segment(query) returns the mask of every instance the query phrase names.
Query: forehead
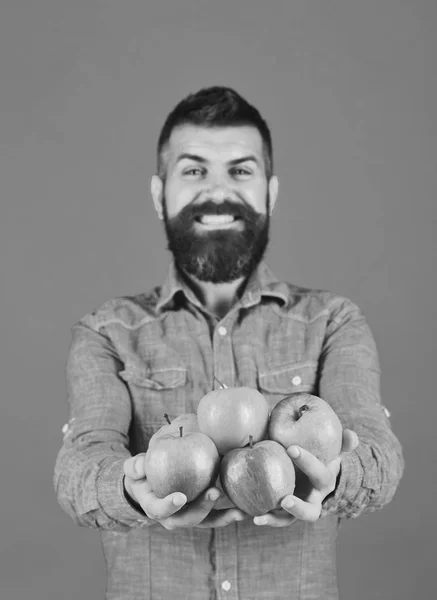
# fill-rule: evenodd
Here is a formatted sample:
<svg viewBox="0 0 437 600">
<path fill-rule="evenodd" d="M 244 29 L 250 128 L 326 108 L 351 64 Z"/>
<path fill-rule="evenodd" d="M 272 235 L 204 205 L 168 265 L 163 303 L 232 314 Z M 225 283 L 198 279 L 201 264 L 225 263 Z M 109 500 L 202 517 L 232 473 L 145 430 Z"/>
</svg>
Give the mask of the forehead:
<svg viewBox="0 0 437 600">
<path fill-rule="evenodd" d="M 178 127 L 173 130 L 170 137 L 167 150 L 169 161 L 176 160 L 181 153 L 198 154 L 209 160 L 231 160 L 245 155 L 254 154 L 262 161 L 263 153 L 262 137 L 257 128 L 250 126 L 210 127 L 204 127 L 186 124 Z"/>
</svg>

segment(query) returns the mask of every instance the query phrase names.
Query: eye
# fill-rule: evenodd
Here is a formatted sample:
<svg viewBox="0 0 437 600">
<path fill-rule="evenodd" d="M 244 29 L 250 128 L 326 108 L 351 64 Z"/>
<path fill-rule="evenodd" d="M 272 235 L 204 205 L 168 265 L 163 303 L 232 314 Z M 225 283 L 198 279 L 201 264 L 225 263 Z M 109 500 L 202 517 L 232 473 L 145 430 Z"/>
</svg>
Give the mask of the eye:
<svg viewBox="0 0 437 600">
<path fill-rule="evenodd" d="M 232 169 L 231 172 L 234 176 L 241 177 L 247 177 L 251 175 L 251 172 L 247 169 L 239 167 L 236 167 Z"/>
<path fill-rule="evenodd" d="M 183 171 L 184 176 L 185 175 L 192 176 L 196 176 L 201 175 L 203 171 L 201 168 L 197 167 L 192 167 Z"/>
</svg>

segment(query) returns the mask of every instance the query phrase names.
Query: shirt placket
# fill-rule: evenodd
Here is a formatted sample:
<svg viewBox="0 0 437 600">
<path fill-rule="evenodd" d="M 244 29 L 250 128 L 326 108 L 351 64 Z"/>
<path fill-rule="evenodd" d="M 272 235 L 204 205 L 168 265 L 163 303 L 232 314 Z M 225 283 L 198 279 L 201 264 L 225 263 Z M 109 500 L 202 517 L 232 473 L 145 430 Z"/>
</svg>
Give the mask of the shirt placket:
<svg viewBox="0 0 437 600">
<path fill-rule="evenodd" d="M 215 559 L 216 570 L 215 575 L 217 600 L 239 600 L 238 588 L 237 553 L 237 541 L 236 524 L 233 523 L 225 527 L 215 529 L 215 545 L 216 561 Z"/>
<path fill-rule="evenodd" d="M 237 567 L 237 544 L 236 525 L 234 523 L 222 528 L 216 528 L 214 540 L 215 552 L 215 571 L 216 593 L 217 600 L 222 598 L 228 600 L 238 600 Z M 214 367 L 214 374 L 220 382 L 229 387 L 234 386 L 235 374 L 234 361 L 232 348 L 231 331 L 232 324 L 230 312 L 227 317 L 219 322 L 215 328 L 213 339 Z"/>
<path fill-rule="evenodd" d="M 229 314 L 226 319 L 219 322 L 215 328 L 213 338 L 214 371 L 214 375 L 220 382 L 228 387 L 234 386 L 235 372 L 233 358 L 231 334 L 232 323 Z"/>
</svg>

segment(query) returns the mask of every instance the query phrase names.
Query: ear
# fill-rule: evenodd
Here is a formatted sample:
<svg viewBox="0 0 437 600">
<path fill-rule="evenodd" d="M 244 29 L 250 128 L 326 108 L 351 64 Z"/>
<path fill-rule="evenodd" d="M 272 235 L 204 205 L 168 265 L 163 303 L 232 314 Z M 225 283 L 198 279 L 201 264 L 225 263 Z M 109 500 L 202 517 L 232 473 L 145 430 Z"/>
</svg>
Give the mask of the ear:
<svg viewBox="0 0 437 600">
<path fill-rule="evenodd" d="M 279 189 L 279 181 L 277 176 L 274 175 L 270 178 L 268 186 L 269 190 L 270 206 L 270 217 L 272 213 L 277 200 Z"/>
<path fill-rule="evenodd" d="M 151 192 L 154 205 L 156 211 L 160 220 L 163 220 L 163 210 L 164 184 L 162 180 L 157 175 L 153 175 L 151 181 Z"/>
</svg>

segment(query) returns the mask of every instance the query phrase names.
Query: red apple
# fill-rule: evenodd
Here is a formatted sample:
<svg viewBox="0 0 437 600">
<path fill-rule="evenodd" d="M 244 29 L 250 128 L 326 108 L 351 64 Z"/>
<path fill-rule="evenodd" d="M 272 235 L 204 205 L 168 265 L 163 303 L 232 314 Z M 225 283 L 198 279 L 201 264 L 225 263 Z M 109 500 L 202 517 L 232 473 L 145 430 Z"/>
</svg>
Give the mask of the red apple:
<svg viewBox="0 0 437 600">
<path fill-rule="evenodd" d="M 188 432 L 200 432 L 200 430 L 197 419 L 197 415 L 194 413 L 185 413 L 180 415 L 171 421 L 168 415 L 165 412 L 163 416 L 166 421 L 166 423 L 152 435 L 149 441 L 149 449 L 152 443 L 153 444 L 155 440 L 162 436 L 170 433 L 179 435 L 179 429 L 182 425 L 185 436 Z"/>
<path fill-rule="evenodd" d="M 187 496 L 187 502 L 194 500 L 204 491 L 215 483 L 219 469 L 220 457 L 214 442 L 207 436 L 199 432 L 189 432 L 184 435 L 182 425 L 177 433 L 172 432 L 159 436 L 147 451 L 144 464 L 146 477 L 156 495 L 161 498 L 175 492 L 181 492 Z"/>
<path fill-rule="evenodd" d="M 342 425 L 338 417 L 330 405 L 319 397 L 305 393 L 294 393 L 284 398 L 274 406 L 270 416 L 268 431 L 269 438 L 279 443 L 285 448 L 294 445 L 300 446 L 314 455 L 326 465 L 339 455 L 342 445 Z"/>
<path fill-rule="evenodd" d="M 223 489 L 238 509 L 252 516 L 259 516 L 280 507 L 281 502 L 286 495 L 293 494 L 295 486 L 295 471 L 293 463 L 283 447 L 275 441 L 266 440 L 253 444 L 251 438 L 248 447 L 230 450 L 223 458 L 220 467 L 220 477 Z"/>
<path fill-rule="evenodd" d="M 255 389 L 248 387 L 226 387 L 221 384 L 221 388 L 208 393 L 200 400 L 197 410 L 197 416 L 200 430 L 212 439 L 222 455 L 232 449 L 246 446 L 249 441 L 249 435 L 253 436 L 253 441 L 257 442 L 265 438 L 267 431 L 269 412 L 269 406 L 263 395 Z"/>
</svg>

